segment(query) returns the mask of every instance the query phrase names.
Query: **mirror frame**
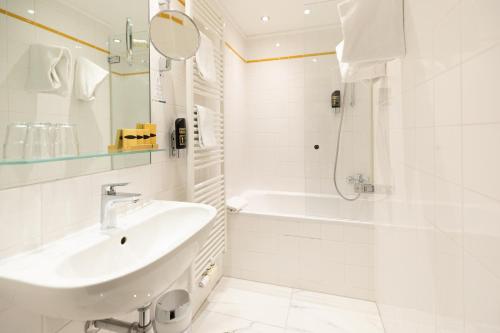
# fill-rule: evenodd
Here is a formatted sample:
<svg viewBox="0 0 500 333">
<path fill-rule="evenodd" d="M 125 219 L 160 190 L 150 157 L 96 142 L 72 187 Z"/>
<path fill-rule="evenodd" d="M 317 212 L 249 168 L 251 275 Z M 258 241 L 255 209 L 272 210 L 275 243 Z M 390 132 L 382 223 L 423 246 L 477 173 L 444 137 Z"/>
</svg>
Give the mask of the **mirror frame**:
<svg viewBox="0 0 500 333">
<path fill-rule="evenodd" d="M 157 52 L 169 60 L 182 61 L 188 60 L 194 57 L 199 49 L 201 42 L 201 33 L 199 28 L 194 19 L 185 13 L 181 11 L 177 10 L 164 9 L 159 11 L 151 18 L 149 31 L 150 41 L 153 46 Z M 154 40 L 151 32 L 151 28 L 153 20 L 161 14 L 166 13 L 168 14 L 173 13 L 180 14 L 186 18 L 195 26 L 198 37 L 198 41 L 197 46 L 193 53 L 187 57 L 175 58 L 169 56 L 164 54 L 157 46 Z"/>
</svg>

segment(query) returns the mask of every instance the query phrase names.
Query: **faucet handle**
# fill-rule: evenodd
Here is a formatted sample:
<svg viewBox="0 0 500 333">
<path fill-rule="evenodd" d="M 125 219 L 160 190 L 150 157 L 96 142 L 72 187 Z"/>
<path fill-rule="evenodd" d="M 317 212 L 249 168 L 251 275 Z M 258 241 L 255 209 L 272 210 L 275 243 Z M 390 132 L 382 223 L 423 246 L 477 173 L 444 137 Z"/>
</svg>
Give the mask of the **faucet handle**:
<svg viewBox="0 0 500 333">
<path fill-rule="evenodd" d="M 125 182 L 121 183 L 115 183 L 105 184 L 101 186 L 102 192 L 102 194 L 110 195 L 114 195 L 116 194 L 115 187 L 121 187 L 129 185 L 129 183 L 128 182 Z"/>
</svg>

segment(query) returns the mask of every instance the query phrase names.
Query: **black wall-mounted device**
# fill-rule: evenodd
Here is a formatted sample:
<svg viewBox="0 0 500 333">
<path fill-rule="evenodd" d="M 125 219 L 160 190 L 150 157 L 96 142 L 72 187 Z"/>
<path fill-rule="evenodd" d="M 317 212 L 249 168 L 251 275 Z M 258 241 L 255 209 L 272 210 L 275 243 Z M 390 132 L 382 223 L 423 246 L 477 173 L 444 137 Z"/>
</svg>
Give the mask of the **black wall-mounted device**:
<svg viewBox="0 0 500 333">
<path fill-rule="evenodd" d="M 187 133 L 186 122 L 185 118 L 177 118 L 175 122 L 175 137 L 176 149 L 186 149 L 187 141 Z"/>
<path fill-rule="evenodd" d="M 333 92 L 331 96 L 331 104 L 333 109 L 339 109 L 341 106 L 341 94 L 340 90 L 337 90 Z"/>
<path fill-rule="evenodd" d="M 174 127 L 171 134 L 171 156 L 179 158 L 181 155 L 180 153 L 187 148 L 187 133 L 186 118 L 179 118 L 175 120 Z"/>
</svg>

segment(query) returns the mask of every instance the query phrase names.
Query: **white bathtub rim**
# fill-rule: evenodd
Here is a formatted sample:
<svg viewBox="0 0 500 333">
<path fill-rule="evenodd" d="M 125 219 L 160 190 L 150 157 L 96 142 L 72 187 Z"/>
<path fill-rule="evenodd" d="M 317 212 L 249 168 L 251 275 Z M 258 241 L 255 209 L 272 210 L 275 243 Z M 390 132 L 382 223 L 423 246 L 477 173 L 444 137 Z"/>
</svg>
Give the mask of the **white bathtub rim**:
<svg viewBox="0 0 500 333">
<path fill-rule="evenodd" d="M 301 197 L 324 198 L 330 198 L 341 199 L 340 195 L 316 193 L 302 192 L 282 191 L 266 190 L 245 190 L 241 195 L 241 197 L 246 198 L 264 194 L 282 195 L 287 196 Z M 358 200 L 369 202 L 368 197 L 362 197 Z"/>
<path fill-rule="evenodd" d="M 265 216 L 274 218 L 279 219 L 288 219 L 305 220 L 313 222 L 322 223 L 333 223 L 331 222 L 346 224 L 371 225 L 370 226 L 375 224 L 369 221 L 356 220 L 352 219 L 334 218 L 330 218 L 315 216 L 311 216 L 292 214 L 276 214 L 265 211 L 257 211 L 255 210 L 249 211 L 242 210 L 238 212 L 229 212 L 230 217 L 231 216 L 245 215 L 252 216 Z"/>
<path fill-rule="evenodd" d="M 348 224 L 369 225 L 374 225 L 374 222 L 355 219 L 350 219 L 335 217 L 326 217 L 311 215 L 277 213 L 266 210 L 260 210 L 256 209 L 248 210 L 248 208 L 244 208 L 237 212 L 229 212 L 230 215 L 235 215 L 266 216 L 281 219 L 289 219 L 304 220 L 321 223 L 332 223 L 332 222 Z M 241 197 L 248 199 L 255 196 L 268 194 L 298 197 L 325 198 L 329 198 L 342 200 L 340 196 L 337 195 L 300 192 L 276 191 L 264 190 L 248 190 L 242 193 Z M 360 200 L 368 202 L 369 200 L 361 198 Z"/>
</svg>

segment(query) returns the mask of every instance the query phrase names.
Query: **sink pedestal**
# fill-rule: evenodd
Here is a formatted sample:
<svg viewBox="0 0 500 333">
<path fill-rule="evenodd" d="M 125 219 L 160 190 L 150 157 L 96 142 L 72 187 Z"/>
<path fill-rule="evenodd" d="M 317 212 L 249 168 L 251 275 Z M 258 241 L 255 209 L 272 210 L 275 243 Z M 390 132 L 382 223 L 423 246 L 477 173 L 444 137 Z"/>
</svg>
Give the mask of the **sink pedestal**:
<svg viewBox="0 0 500 333">
<path fill-rule="evenodd" d="M 97 320 L 93 321 L 87 321 L 85 327 L 85 333 L 97 333 L 102 329 L 118 333 L 145 333 L 153 331 L 153 324 L 151 318 L 151 304 L 150 304 L 142 308 L 138 309 L 138 313 L 139 317 L 138 322 L 131 323 L 114 319 Z"/>
</svg>

